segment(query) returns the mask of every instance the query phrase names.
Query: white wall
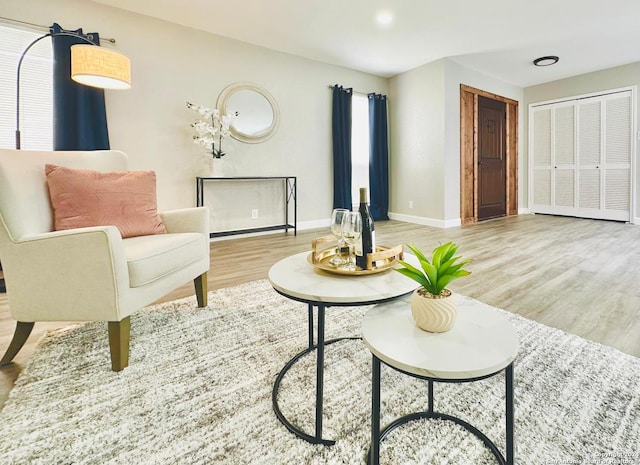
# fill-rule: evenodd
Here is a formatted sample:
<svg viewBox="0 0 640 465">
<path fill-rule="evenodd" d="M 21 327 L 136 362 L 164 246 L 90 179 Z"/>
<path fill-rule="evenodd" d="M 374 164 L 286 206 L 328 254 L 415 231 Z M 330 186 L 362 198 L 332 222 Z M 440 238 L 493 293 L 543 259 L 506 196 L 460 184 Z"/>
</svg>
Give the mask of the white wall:
<svg viewBox="0 0 640 465">
<path fill-rule="evenodd" d="M 442 226 L 441 221 L 444 217 L 444 111 L 445 107 L 444 82 L 444 60 L 439 60 L 390 79 L 389 92 L 390 164 L 390 217 L 435 226 Z M 413 202 L 413 208 L 409 208 L 409 202 Z"/>
<path fill-rule="evenodd" d="M 2 0 L 2 16 L 42 25 L 57 22 L 66 29 L 83 28 L 85 32 L 98 31 L 104 37 L 114 37 L 117 41 L 116 49 L 130 57 L 132 64 L 132 89 L 125 91 L 106 91 L 107 108 L 111 147 L 128 152 L 132 169 L 151 169 L 157 172 L 160 210 L 195 205 L 195 179 L 202 167 L 199 148 L 191 142 L 191 123 L 196 115 L 184 105 L 187 100 L 214 108 L 219 93 L 229 84 L 242 81 L 259 84 L 273 95 L 279 106 L 281 119 L 278 132 L 263 144 L 244 144 L 232 139 L 225 141 L 225 174 L 253 176 L 298 176 L 298 218 L 301 227 L 328 223 L 332 205 L 331 92 L 328 86 L 337 83 L 365 92 L 388 93 L 387 79 L 278 52 L 83 0 Z M 234 198 L 227 198 L 225 202 L 230 205 Z M 261 220 L 268 220 L 261 210 Z"/>
<path fill-rule="evenodd" d="M 520 102 L 520 115 L 522 119 L 522 89 L 460 65 L 449 59 L 441 59 L 392 78 L 389 87 L 390 100 L 391 158 L 392 184 L 390 209 L 392 218 L 441 227 L 456 226 L 460 224 L 460 84 L 464 84 Z M 527 179 L 523 161 L 522 125 L 519 136 L 519 180 Z M 414 209 L 409 209 L 409 201 L 413 201 Z M 519 205 L 524 201 L 519 191 Z"/>
</svg>

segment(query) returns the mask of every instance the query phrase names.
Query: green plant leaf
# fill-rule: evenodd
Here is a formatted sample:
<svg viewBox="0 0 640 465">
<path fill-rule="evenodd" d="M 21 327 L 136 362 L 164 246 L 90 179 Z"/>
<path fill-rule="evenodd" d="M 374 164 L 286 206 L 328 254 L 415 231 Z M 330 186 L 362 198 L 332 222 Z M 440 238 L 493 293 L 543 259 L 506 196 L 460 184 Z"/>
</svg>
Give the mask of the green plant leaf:
<svg viewBox="0 0 640 465">
<path fill-rule="evenodd" d="M 441 261 L 443 263 L 451 259 L 455 254 L 458 248 L 459 247 L 450 242 L 450 246 L 447 249 L 443 254 Z"/>
<path fill-rule="evenodd" d="M 434 285 L 437 283 L 438 277 L 438 269 L 433 264 L 429 263 L 423 263 L 423 268 L 430 284 Z"/>
<path fill-rule="evenodd" d="M 416 270 L 416 271 L 406 268 L 394 268 L 394 270 L 406 276 L 415 281 L 422 286 L 426 288 L 429 284 L 429 283 L 423 274 Z M 408 266 L 412 266 L 403 262 L 403 265 Z"/>
<path fill-rule="evenodd" d="M 465 271 L 459 271 L 454 274 L 441 277 L 437 284 L 437 288 L 441 291 L 451 282 L 456 279 L 466 276 L 471 273 Z"/>
<path fill-rule="evenodd" d="M 455 262 L 461 258 L 462 257 L 455 257 L 449 258 L 443 262 L 440 268 L 439 273 L 441 276 L 447 274 L 450 268 Z"/>
<path fill-rule="evenodd" d="M 447 245 L 445 244 L 434 249 L 432 255 L 432 261 L 433 265 L 439 267 L 441 263 L 441 257 L 443 253 L 443 247 Z"/>
<path fill-rule="evenodd" d="M 424 270 L 423 277 L 428 284 L 423 286 L 428 290 L 428 286 L 437 281 L 437 270 L 421 251 L 413 244 L 407 244 L 407 246 L 414 254 L 418 259 L 423 270 Z M 414 268 L 414 271 L 420 273 L 420 271 Z"/>
<path fill-rule="evenodd" d="M 429 261 L 423 253 L 412 243 L 413 244 L 406 244 L 407 246 L 412 252 L 421 262 L 425 262 L 429 263 Z"/>
<path fill-rule="evenodd" d="M 399 263 L 402 265 L 408 270 L 416 274 L 422 275 L 423 273 L 417 268 L 405 261 L 399 260 Z"/>
<path fill-rule="evenodd" d="M 457 272 L 465 265 L 469 263 L 470 261 L 471 260 L 467 260 L 460 263 L 450 267 L 448 271 L 448 274 L 453 274 Z M 466 272 L 469 273 L 470 275 L 470 272 Z"/>
</svg>

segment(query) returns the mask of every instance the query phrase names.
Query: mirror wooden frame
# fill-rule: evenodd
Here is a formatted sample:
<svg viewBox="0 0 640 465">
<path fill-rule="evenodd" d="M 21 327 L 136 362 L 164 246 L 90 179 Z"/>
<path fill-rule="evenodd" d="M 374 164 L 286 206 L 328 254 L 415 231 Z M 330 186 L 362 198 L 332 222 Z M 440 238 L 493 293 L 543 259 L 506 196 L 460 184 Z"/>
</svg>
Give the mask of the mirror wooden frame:
<svg viewBox="0 0 640 465">
<path fill-rule="evenodd" d="M 254 135 L 246 134 L 240 131 L 232 124 L 230 128 L 230 132 L 232 137 L 240 141 L 247 143 L 260 143 L 265 141 L 272 137 L 276 130 L 279 124 L 279 111 L 278 106 L 274 98 L 267 90 L 256 84 L 245 82 L 239 82 L 227 86 L 220 94 L 217 101 L 217 107 L 221 115 L 228 115 L 227 107 L 229 100 L 236 92 L 246 90 L 252 91 L 257 93 L 267 100 L 272 109 L 273 117 L 271 125 L 259 133 Z"/>
</svg>

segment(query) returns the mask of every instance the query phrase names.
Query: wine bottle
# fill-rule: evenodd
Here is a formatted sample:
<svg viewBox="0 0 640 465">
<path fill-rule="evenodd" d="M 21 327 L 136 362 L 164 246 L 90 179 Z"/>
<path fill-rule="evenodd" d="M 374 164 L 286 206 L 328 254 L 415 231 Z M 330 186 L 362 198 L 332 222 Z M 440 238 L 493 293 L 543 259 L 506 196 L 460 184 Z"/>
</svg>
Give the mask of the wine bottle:
<svg viewBox="0 0 640 465">
<path fill-rule="evenodd" d="M 359 209 L 362 219 L 362 232 L 360 240 L 356 249 L 356 265 L 365 271 L 367 262 L 367 254 L 372 253 L 376 250 L 375 239 L 375 232 L 374 223 L 367 201 L 367 188 L 360 188 L 360 200 Z"/>
</svg>

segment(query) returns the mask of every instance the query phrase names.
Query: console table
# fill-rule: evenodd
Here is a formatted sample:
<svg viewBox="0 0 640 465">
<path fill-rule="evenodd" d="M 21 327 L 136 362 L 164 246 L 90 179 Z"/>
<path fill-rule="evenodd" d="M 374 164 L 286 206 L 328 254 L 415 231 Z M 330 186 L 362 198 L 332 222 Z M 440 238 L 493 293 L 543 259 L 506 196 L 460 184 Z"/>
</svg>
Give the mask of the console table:
<svg viewBox="0 0 640 465">
<path fill-rule="evenodd" d="M 233 182 L 256 181 L 265 181 L 282 180 L 284 187 L 284 194 L 283 205 L 285 216 L 284 224 L 280 224 L 251 228 L 246 228 L 214 232 L 209 233 L 211 238 L 215 237 L 226 236 L 255 232 L 261 232 L 279 230 L 285 230 L 287 233 L 289 229 L 293 229 L 295 235 L 297 235 L 297 177 L 293 176 L 283 176 L 279 177 L 196 177 L 196 206 L 204 206 L 204 184 L 211 182 Z M 291 201 L 293 204 L 293 223 L 290 222 L 290 207 Z"/>
</svg>

